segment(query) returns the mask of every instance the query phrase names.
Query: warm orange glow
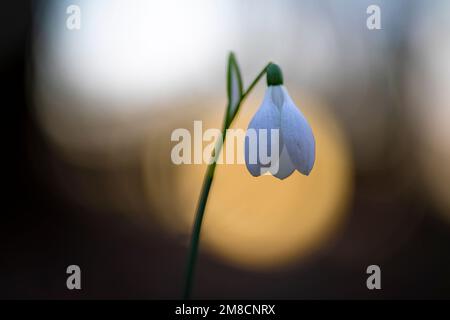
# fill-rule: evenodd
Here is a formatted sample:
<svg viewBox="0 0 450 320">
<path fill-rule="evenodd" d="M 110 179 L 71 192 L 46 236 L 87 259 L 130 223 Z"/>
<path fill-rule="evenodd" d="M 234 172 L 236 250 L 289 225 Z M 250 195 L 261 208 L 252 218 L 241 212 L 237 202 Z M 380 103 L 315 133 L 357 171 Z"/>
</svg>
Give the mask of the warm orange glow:
<svg viewBox="0 0 450 320">
<path fill-rule="evenodd" d="M 346 141 L 338 125 L 330 113 L 325 109 L 313 104 L 306 103 L 302 97 L 295 100 L 302 101 L 302 109 L 309 120 L 315 134 L 317 145 L 316 165 L 308 178 L 297 172 L 285 180 L 281 181 L 271 176 L 253 177 L 248 173 L 244 165 L 218 165 L 214 182 L 207 207 L 202 234 L 202 248 L 240 267 L 264 269 L 283 266 L 307 254 L 321 245 L 336 231 L 345 216 L 352 189 L 352 163 Z M 175 209 L 172 213 L 164 212 L 165 220 L 177 225 L 174 229 L 190 232 L 201 183 L 206 165 L 172 165 L 171 174 L 173 180 L 168 176 L 159 180 L 155 178 L 162 173 L 155 173 L 155 168 L 149 172 L 149 190 L 155 191 L 165 185 L 166 190 L 171 190 L 169 196 L 161 200 Z M 245 129 L 259 102 L 255 99 L 247 102 L 233 127 Z M 221 113 L 215 117 L 217 127 L 220 122 Z M 189 130 L 192 124 L 186 124 Z M 157 183 L 166 180 L 163 185 Z M 173 212 L 179 212 L 179 217 Z"/>
</svg>

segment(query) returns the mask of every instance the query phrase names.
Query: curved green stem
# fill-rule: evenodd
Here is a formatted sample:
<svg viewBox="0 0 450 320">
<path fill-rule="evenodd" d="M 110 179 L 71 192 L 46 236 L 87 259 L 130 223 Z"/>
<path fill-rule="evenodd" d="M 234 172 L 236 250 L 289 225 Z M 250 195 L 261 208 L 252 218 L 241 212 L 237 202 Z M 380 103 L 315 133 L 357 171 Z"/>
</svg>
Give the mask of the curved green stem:
<svg viewBox="0 0 450 320">
<path fill-rule="evenodd" d="M 225 113 L 222 131 L 222 136 L 217 140 L 213 155 L 212 155 L 205 174 L 199 199 L 196 211 L 191 240 L 185 277 L 183 296 L 184 299 L 190 299 L 194 277 L 194 274 L 197 257 L 202 223 L 206 207 L 209 194 L 213 181 L 217 160 L 222 149 L 222 147 L 226 137 L 227 130 L 235 118 L 240 108 L 241 104 L 265 73 L 270 62 L 257 76 L 240 98 L 236 109 L 232 116 L 228 119 L 229 110 L 231 107 L 231 103 L 229 102 Z"/>
<path fill-rule="evenodd" d="M 228 125 L 232 125 L 231 124 L 236 117 L 240 109 L 241 104 L 243 101 L 248 95 L 256 85 L 259 81 L 264 75 L 266 73 L 267 69 L 271 63 L 270 61 L 262 70 L 257 76 L 247 89 L 242 95 L 239 102 L 237 107 L 233 115 L 230 120 Z"/>
</svg>

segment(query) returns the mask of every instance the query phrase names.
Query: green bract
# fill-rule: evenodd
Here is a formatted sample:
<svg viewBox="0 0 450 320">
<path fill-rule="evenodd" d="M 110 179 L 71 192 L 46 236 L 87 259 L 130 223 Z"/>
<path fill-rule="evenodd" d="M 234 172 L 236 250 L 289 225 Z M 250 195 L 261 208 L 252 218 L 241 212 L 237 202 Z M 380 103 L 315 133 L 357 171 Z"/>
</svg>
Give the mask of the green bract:
<svg viewBox="0 0 450 320">
<path fill-rule="evenodd" d="M 282 72 L 279 66 L 273 63 L 272 63 L 268 66 L 267 71 L 267 84 L 268 86 L 272 86 L 283 85 L 283 77 Z"/>
</svg>

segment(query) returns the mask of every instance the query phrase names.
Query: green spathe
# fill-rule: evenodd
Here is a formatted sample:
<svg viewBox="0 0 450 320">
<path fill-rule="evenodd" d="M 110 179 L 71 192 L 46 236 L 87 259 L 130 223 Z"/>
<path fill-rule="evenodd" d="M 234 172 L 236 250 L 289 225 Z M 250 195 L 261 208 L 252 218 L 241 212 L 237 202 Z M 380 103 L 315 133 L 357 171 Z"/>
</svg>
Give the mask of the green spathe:
<svg viewBox="0 0 450 320">
<path fill-rule="evenodd" d="M 280 68 L 277 64 L 272 63 L 268 66 L 267 71 L 267 84 L 268 86 L 272 86 L 283 85 L 283 77 L 282 72 Z"/>
</svg>

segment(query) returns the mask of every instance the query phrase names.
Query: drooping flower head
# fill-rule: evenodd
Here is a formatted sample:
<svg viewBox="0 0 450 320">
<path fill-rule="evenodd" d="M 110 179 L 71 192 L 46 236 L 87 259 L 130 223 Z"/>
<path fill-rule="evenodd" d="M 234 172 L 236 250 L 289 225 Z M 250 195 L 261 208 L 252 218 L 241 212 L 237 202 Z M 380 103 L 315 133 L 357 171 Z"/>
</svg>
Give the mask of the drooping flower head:
<svg viewBox="0 0 450 320">
<path fill-rule="evenodd" d="M 283 84 L 283 78 L 281 70 L 277 64 L 270 64 L 267 70 L 267 87 L 263 102 L 248 126 L 245 142 L 245 160 L 247 168 L 254 177 L 268 172 L 280 179 L 288 178 L 295 169 L 305 175 L 309 175 L 315 162 L 315 139 L 311 128 L 306 119 L 292 100 Z"/>
</svg>

